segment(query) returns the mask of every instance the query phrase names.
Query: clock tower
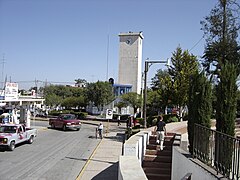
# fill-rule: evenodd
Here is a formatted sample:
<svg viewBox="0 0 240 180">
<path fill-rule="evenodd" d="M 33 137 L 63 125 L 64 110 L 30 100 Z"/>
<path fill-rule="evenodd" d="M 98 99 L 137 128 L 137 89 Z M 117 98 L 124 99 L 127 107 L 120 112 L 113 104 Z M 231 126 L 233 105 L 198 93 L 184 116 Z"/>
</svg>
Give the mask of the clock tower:
<svg viewBox="0 0 240 180">
<path fill-rule="evenodd" d="M 135 92 L 139 94 L 141 93 L 141 82 L 142 74 L 141 76 L 142 70 L 142 41 L 144 37 L 143 38 L 142 32 L 137 33 L 131 32 L 127 32 L 129 33 L 120 33 L 119 35 L 120 39 L 119 56 L 119 65 L 118 78 L 118 82 L 119 84 L 128 85 L 132 85 L 132 92 Z"/>
</svg>

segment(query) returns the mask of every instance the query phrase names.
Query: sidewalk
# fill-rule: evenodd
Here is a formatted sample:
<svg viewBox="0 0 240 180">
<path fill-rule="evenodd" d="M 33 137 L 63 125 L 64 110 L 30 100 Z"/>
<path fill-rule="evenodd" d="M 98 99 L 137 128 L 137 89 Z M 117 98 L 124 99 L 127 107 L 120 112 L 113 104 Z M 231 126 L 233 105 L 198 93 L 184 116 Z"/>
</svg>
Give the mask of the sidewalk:
<svg viewBox="0 0 240 180">
<path fill-rule="evenodd" d="M 116 122 L 108 122 L 102 120 L 104 127 L 104 139 L 96 139 L 99 143 L 88 160 L 76 179 L 79 180 L 87 180 L 91 179 L 96 180 L 111 180 L 118 179 L 118 168 L 119 156 L 122 155 L 123 143 L 126 127 L 126 123 L 122 123 L 119 127 Z M 173 132 L 182 134 L 183 139 L 187 140 L 187 121 L 183 122 L 170 123 L 166 125 L 167 132 Z M 89 124 L 97 126 L 101 121 L 99 120 L 81 120 L 82 124 Z M 108 128 L 108 132 L 106 132 Z"/>
<path fill-rule="evenodd" d="M 119 156 L 123 154 L 122 153 L 123 141 L 126 127 L 126 123 L 121 123 L 120 127 L 119 125 L 118 127 L 117 122 L 109 122 L 109 128 L 108 127 L 107 129 L 108 123 L 108 122 L 103 122 L 104 128 L 104 137 L 102 140 L 98 139 L 95 140 L 100 142 L 99 143 L 77 178 L 79 180 L 87 180 L 92 179 L 101 180 L 101 179 L 105 180 L 109 180 L 118 179 L 118 166 Z M 99 122 L 89 121 L 85 121 L 81 123 L 95 124 L 99 124 Z M 107 130 L 108 129 L 108 132 L 106 132 Z"/>
</svg>

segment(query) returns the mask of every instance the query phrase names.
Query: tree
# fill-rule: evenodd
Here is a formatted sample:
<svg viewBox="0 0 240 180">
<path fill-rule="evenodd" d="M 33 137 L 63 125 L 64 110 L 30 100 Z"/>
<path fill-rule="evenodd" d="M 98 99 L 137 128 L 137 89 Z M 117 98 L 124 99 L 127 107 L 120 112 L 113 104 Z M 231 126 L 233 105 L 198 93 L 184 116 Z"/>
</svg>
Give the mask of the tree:
<svg viewBox="0 0 240 180">
<path fill-rule="evenodd" d="M 81 109 L 79 108 L 86 107 L 86 101 L 85 101 L 83 96 L 78 96 L 80 97 L 71 97 L 65 98 L 61 104 L 61 105 L 67 109 L 76 108 Z"/>
<path fill-rule="evenodd" d="M 171 77 L 168 72 L 167 70 L 162 71 L 164 70 L 159 69 L 152 80 L 152 90 L 158 93 L 151 99 L 150 97 L 152 103 L 150 104 L 155 105 L 156 105 L 161 108 L 158 110 L 164 111 L 168 105 L 172 98 L 173 86 Z M 151 98 L 151 95 L 150 96 Z"/>
<path fill-rule="evenodd" d="M 52 106 L 56 106 L 61 105 L 69 108 L 76 107 L 85 107 L 86 105 L 86 103 L 84 95 L 84 90 L 83 88 L 73 87 L 69 87 L 61 85 L 51 85 L 43 88 L 44 96 L 46 100 L 45 104 Z"/>
<path fill-rule="evenodd" d="M 85 79 L 82 79 L 78 78 L 80 79 L 75 79 L 75 85 L 79 87 L 83 87 L 86 86 L 87 82 Z"/>
<path fill-rule="evenodd" d="M 72 93 L 70 89 L 74 87 L 67 87 L 63 85 L 52 85 L 44 87 L 44 94 L 45 96 L 49 95 L 54 94 L 62 98 L 71 97 L 72 95 Z"/>
<path fill-rule="evenodd" d="M 152 116 L 159 114 L 163 111 L 163 107 L 161 95 L 158 92 L 158 90 L 153 90 L 149 89 L 147 92 L 147 98 L 148 96 L 146 104 L 147 108 L 147 116 L 151 115 Z"/>
<path fill-rule="evenodd" d="M 122 108 L 127 106 L 127 103 L 121 100 L 120 101 L 115 104 L 115 105 L 118 109 L 121 115 L 121 110 Z"/>
<path fill-rule="evenodd" d="M 56 95 L 57 94 L 47 94 L 49 95 L 45 95 L 45 103 L 46 105 L 55 107 L 61 104 L 62 102 L 62 98 L 61 97 Z"/>
<path fill-rule="evenodd" d="M 180 120 L 182 120 L 182 115 L 184 107 L 187 105 L 188 99 L 189 84 L 190 78 L 199 68 L 199 63 L 198 65 L 197 57 L 192 54 L 188 54 L 190 53 L 186 50 L 184 52 L 179 46 L 174 53 L 173 51 L 173 53 L 171 58 L 172 66 L 169 67 L 169 72 L 170 76 L 171 76 L 173 89 L 172 100 L 175 105 L 177 105 L 179 112 Z"/>
<path fill-rule="evenodd" d="M 237 94 L 237 116 L 239 119 L 240 115 L 240 92 L 238 89 Z"/>
<path fill-rule="evenodd" d="M 205 17 L 205 20 L 201 22 L 206 38 L 206 48 L 205 48 L 203 65 L 207 72 L 213 75 L 215 75 L 217 80 L 216 85 L 217 108 L 216 113 L 217 126 L 217 130 L 228 134 L 233 136 L 234 127 L 230 126 L 231 130 L 230 129 L 226 130 L 223 124 L 225 124 L 224 120 L 225 118 L 234 121 L 236 120 L 232 118 L 232 110 L 228 108 L 222 107 L 228 101 L 235 101 L 235 89 L 237 78 L 239 74 L 240 70 L 240 48 L 237 43 L 238 31 L 240 28 L 239 24 L 237 24 L 236 20 L 238 16 L 239 12 L 236 7 L 239 6 L 235 0 L 219 0 L 218 5 L 214 8 L 212 10 L 209 16 Z M 233 108 L 231 109 L 236 109 L 233 105 L 237 105 L 234 103 L 230 106 Z M 210 70 L 212 65 L 215 69 Z M 225 68 L 227 67 L 231 68 L 228 70 Z M 231 72 L 233 74 L 228 74 Z M 233 122 L 229 123 L 232 124 Z"/>
<path fill-rule="evenodd" d="M 236 69 L 235 65 L 227 63 L 222 68 L 221 72 L 219 73 L 220 81 L 217 87 L 217 98 L 216 121 L 216 130 L 225 133 L 229 135 L 234 136 L 235 132 L 235 126 L 236 114 L 237 106 L 236 108 L 237 100 L 237 92 L 236 77 L 237 79 L 236 73 Z"/>
<path fill-rule="evenodd" d="M 236 95 L 237 91 L 236 84 L 237 77 L 240 72 L 240 48 L 237 42 L 238 32 L 240 27 L 236 20 L 240 12 L 236 9 L 239 7 L 235 0 L 219 0 L 218 4 L 205 19 L 202 23 L 206 39 L 206 47 L 204 53 L 204 57 L 203 66 L 209 74 L 214 76 L 216 80 L 216 95 L 217 99 L 216 112 L 216 130 L 231 135 L 229 136 L 234 136 L 236 108 Z M 218 157 L 218 163 L 221 164 L 221 168 L 218 169 L 224 174 L 229 175 L 230 172 L 228 171 L 231 164 L 232 157 L 231 156 L 233 150 L 231 142 L 229 143 L 222 140 L 217 137 L 216 140 L 216 157 Z"/>
<path fill-rule="evenodd" d="M 130 93 L 123 94 L 121 97 L 121 98 L 123 101 L 124 102 L 130 105 L 134 108 L 134 113 L 136 113 L 138 108 L 142 107 L 141 106 L 142 99 L 141 95 L 138 94 L 134 92 L 128 92 Z"/>
<path fill-rule="evenodd" d="M 98 107 L 99 110 L 102 110 L 103 106 L 108 104 L 114 100 L 113 90 L 111 84 L 108 82 L 97 81 L 96 83 L 88 83 L 86 89 L 85 93 L 86 99 L 89 102 L 95 103 L 93 104 Z"/>
<path fill-rule="evenodd" d="M 216 130 L 234 137 L 235 131 L 236 109 L 237 100 L 236 69 L 235 65 L 228 63 L 227 63 L 222 67 L 221 72 L 219 72 L 220 81 L 217 87 L 217 98 L 216 119 Z M 216 139 L 216 145 L 218 153 L 216 153 L 216 157 L 218 157 L 218 163 L 223 164 L 222 168 L 218 169 L 224 174 L 230 175 L 228 174 L 230 174 L 229 170 L 230 170 L 232 164 L 233 142 L 232 140 L 228 138 L 222 139 L 220 135 Z"/>
<path fill-rule="evenodd" d="M 194 129 L 194 124 L 196 123 L 204 126 L 210 128 L 211 126 L 211 122 L 210 122 L 212 110 L 212 86 L 210 81 L 208 80 L 203 71 L 200 74 L 197 72 L 191 76 L 190 81 L 189 93 L 188 112 L 188 125 L 187 127 L 188 131 L 189 147 L 189 151 L 192 155 L 193 153 L 193 149 Z M 200 152 L 204 152 L 207 154 L 208 150 L 208 146 L 209 138 L 206 134 L 202 136 L 201 147 L 200 145 L 202 151 Z"/>
<path fill-rule="evenodd" d="M 239 24 L 236 20 L 238 19 L 239 13 L 239 6 L 235 0 L 219 0 L 218 5 L 214 8 L 212 10 L 209 16 L 205 17 L 205 20 L 201 21 L 203 31 L 206 38 L 206 49 L 205 47 L 203 66 L 208 73 L 212 74 L 217 75 L 223 65 L 227 62 L 229 62 L 236 65 L 237 69 L 237 76 L 240 72 L 240 48 L 237 42 L 238 32 L 240 28 Z"/>
</svg>

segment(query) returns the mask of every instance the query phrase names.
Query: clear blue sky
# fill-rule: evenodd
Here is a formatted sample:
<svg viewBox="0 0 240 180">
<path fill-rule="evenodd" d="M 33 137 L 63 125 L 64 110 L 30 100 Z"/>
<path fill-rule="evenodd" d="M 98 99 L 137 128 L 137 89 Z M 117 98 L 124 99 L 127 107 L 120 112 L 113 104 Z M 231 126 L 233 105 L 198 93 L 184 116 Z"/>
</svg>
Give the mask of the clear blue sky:
<svg viewBox="0 0 240 180">
<path fill-rule="evenodd" d="M 144 38 L 143 43 L 143 61 L 147 58 L 154 60 L 161 60 L 170 58 L 172 53 L 179 45 L 184 49 L 193 49 L 189 52 L 202 57 L 204 48 L 205 40 L 200 41 L 194 48 L 194 46 L 203 36 L 201 29 L 200 21 L 209 14 L 211 9 L 215 6 L 218 0 L 114 0 L 4 0 L 0 0 L 0 81 L 4 80 L 6 75 L 13 82 L 19 82 L 20 88 L 27 88 L 35 85 L 33 81 L 38 80 L 52 82 L 73 82 L 77 78 L 85 79 L 89 82 L 94 82 L 98 80 L 105 81 L 107 78 L 107 69 L 108 71 L 108 78 L 113 77 L 117 83 L 118 69 L 119 47 L 119 33 L 131 31 L 136 32 L 143 31 Z M 149 79 L 155 74 L 157 69 L 162 68 L 162 65 L 154 64 L 149 71 Z M 108 37 L 109 35 L 109 48 L 107 53 Z M 21 81 L 31 81 L 31 83 L 24 83 Z M 3 54 L 5 58 L 3 67 Z M 39 87 L 43 83 L 38 83 Z"/>
</svg>

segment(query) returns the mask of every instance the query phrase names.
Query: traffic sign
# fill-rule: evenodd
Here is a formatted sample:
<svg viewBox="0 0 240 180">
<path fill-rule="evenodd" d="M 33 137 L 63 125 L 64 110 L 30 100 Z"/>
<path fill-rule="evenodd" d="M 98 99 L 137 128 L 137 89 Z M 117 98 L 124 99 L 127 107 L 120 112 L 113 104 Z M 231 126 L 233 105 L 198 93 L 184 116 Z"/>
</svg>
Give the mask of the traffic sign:
<svg viewBox="0 0 240 180">
<path fill-rule="evenodd" d="M 106 119 L 112 119 L 113 115 L 113 110 L 111 109 L 107 109 L 106 112 Z"/>
</svg>

